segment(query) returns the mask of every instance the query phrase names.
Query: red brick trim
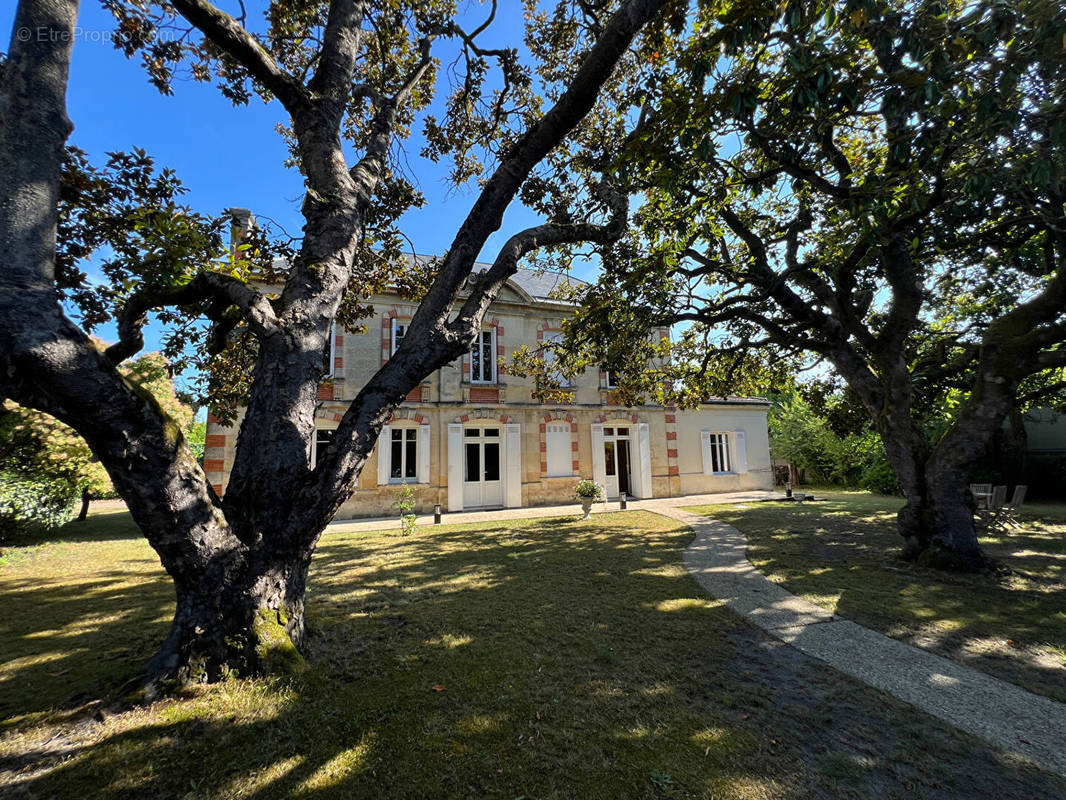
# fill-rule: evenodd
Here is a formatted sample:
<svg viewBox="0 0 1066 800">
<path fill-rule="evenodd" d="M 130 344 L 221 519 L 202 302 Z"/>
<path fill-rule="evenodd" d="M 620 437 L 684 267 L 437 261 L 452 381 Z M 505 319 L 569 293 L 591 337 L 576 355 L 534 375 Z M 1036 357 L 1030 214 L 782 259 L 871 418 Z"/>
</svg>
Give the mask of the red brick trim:
<svg viewBox="0 0 1066 800">
<path fill-rule="evenodd" d="M 224 469 L 224 461 L 221 459 L 206 459 L 204 462 L 203 468 L 206 473 L 221 473 Z"/>
<path fill-rule="evenodd" d="M 226 443 L 226 434 L 207 434 L 205 437 L 204 447 L 225 447 Z"/>
</svg>

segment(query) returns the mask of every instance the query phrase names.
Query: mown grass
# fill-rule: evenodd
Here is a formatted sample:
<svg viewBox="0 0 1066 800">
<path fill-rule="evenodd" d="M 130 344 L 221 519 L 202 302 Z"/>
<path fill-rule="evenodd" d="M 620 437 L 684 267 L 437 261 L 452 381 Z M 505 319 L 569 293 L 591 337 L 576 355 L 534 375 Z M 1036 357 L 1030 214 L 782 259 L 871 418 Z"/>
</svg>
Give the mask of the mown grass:
<svg viewBox="0 0 1066 800">
<path fill-rule="evenodd" d="M 1003 568 L 998 575 L 950 575 L 900 560 L 901 541 L 894 520 L 901 500 L 857 492 L 818 494 L 823 500 L 800 505 L 769 502 L 691 509 L 732 524 L 746 534 L 749 560 L 761 571 L 791 591 L 849 619 L 1018 684 L 1031 691 L 1066 702 L 1066 505 L 1031 505 L 1024 508 L 1021 529 L 993 530 L 981 538 L 984 549 Z"/>
<path fill-rule="evenodd" d="M 8 549 L 0 566 L 0 795 L 16 797 L 245 798 L 685 798 L 1066 797 L 1065 784 L 849 680 L 756 631 L 704 594 L 681 566 L 680 555 L 692 534 L 664 517 L 632 512 L 580 520 L 555 519 L 422 529 L 407 539 L 392 533 L 326 533 L 316 558 L 309 601 L 309 670 L 296 679 L 235 680 L 141 707 L 114 704 L 166 631 L 171 604 L 167 578 L 124 514 L 99 515 L 46 541 Z"/>
</svg>

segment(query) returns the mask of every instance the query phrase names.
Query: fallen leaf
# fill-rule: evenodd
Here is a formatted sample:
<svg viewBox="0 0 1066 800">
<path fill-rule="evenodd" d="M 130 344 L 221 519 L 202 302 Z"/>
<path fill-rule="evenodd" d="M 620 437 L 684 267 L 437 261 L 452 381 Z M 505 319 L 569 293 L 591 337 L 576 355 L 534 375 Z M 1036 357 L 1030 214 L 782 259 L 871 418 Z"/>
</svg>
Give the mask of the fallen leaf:
<svg viewBox="0 0 1066 800">
<path fill-rule="evenodd" d="M 437 692 L 444 692 L 446 689 L 445 685 L 441 684 L 436 684 L 431 687 L 432 691 Z"/>
</svg>

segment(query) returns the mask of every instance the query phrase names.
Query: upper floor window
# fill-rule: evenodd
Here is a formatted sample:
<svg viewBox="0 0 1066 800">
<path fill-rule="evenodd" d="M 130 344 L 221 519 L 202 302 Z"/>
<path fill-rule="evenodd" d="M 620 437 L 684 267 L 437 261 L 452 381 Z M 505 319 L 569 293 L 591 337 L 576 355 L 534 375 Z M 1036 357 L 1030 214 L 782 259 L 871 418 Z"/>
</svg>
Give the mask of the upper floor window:
<svg viewBox="0 0 1066 800">
<path fill-rule="evenodd" d="M 605 370 L 604 375 L 604 384 L 605 388 L 609 389 L 613 389 L 617 388 L 615 377 L 613 373 Z"/>
<path fill-rule="evenodd" d="M 543 339 L 545 344 L 549 346 L 543 350 L 543 360 L 545 364 L 545 373 L 547 377 L 557 382 L 560 387 L 569 387 L 569 382 L 563 375 L 561 371 L 555 367 L 557 359 L 557 354 L 551 345 L 562 344 L 565 335 L 560 331 L 545 332 Z"/>
<path fill-rule="evenodd" d="M 399 322 L 396 318 L 392 318 L 391 341 L 391 346 L 390 353 L 395 353 L 402 342 L 407 332 L 408 324 Z"/>
<path fill-rule="evenodd" d="M 327 375 L 333 377 L 337 375 L 336 360 L 338 355 L 337 346 L 337 323 L 335 321 L 331 323 L 329 331 L 329 350 L 327 370 Z"/>
<path fill-rule="evenodd" d="M 496 379 L 496 335 L 495 328 L 488 328 L 480 332 L 470 355 L 470 381 L 476 383 L 495 383 Z"/>
</svg>

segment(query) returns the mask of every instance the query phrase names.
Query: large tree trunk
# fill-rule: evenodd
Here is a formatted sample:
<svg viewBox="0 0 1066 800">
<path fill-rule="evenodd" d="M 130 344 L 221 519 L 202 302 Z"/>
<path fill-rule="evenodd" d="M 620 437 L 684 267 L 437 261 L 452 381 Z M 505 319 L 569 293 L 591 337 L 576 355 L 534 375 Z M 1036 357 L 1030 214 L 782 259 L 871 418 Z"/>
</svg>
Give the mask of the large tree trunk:
<svg viewBox="0 0 1066 800">
<path fill-rule="evenodd" d="M 325 370 L 329 327 L 348 282 L 367 207 L 384 164 L 399 99 L 384 103 L 376 116 L 378 130 L 363 159 L 349 173 L 339 138 L 345 95 L 354 79 L 357 36 L 325 36 L 339 49 L 322 62 L 335 91 L 310 92 L 263 59 L 263 50 L 236 22 L 197 3 L 175 0 L 175 5 L 220 48 L 241 60 L 280 97 L 292 116 L 309 185 L 303 246 L 278 302 L 260 301 L 225 296 L 226 306 L 239 306 L 259 340 L 259 357 L 225 504 L 214 492 L 178 430 L 152 398 L 137 390 L 61 311 L 53 278 L 61 153 L 71 126 L 65 111 L 65 92 L 78 0 L 20 0 L 14 30 L 50 31 L 50 35 L 14 40 L 0 75 L 0 253 L 0 393 L 54 415 L 84 436 L 175 584 L 176 613 L 168 637 L 148 669 L 150 691 L 174 682 L 202 681 L 299 665 L 308 567 L 320 534 L 338 507 L 350 496 L 386 418 L 420 379 L 467 349 L 489 304 L 528 247 L 562 241 L 553 226 L 538 226 L 508 240 L 515 246 L 468 298 L 457 321 L 448 317 L 475 259 L 534 166 L 582 120 L 639 29 L 658 12 L 664 0 L 629 0 L 615 15 L 556 104 L 511 148 L 463 225 L 400 350 L 362 389 L 341 421 L 336 440 L 312 473 L 308 461 L 317 384 Z M 350 15 L 347 31 L 358 29 L 359 7 L 342 3 L 331 6 L 331 25 Z M 406 91 L 412 91 L 430 62 L 427 49 L 422 66 L 412 74 Z M 603 233 L 597 226 L 562 226 L 592 238 Z"/>
<path fill-rule="evenodd" d="M 165 642 L 148 666 L 149 686 L 163 688 L 169 683 L 215 681 L 232 674 L 292 672 L 303 667 L 303 661 L 298 651 L 305 634 L 304 601 L 310 552 L 301 557 L 281 556 L 261 551 L 238 554 L 211 564 L 207 569 L 186 571 L 171 565 L 176 591 L 176 608 L 173 622 Z"/>
</svg>

